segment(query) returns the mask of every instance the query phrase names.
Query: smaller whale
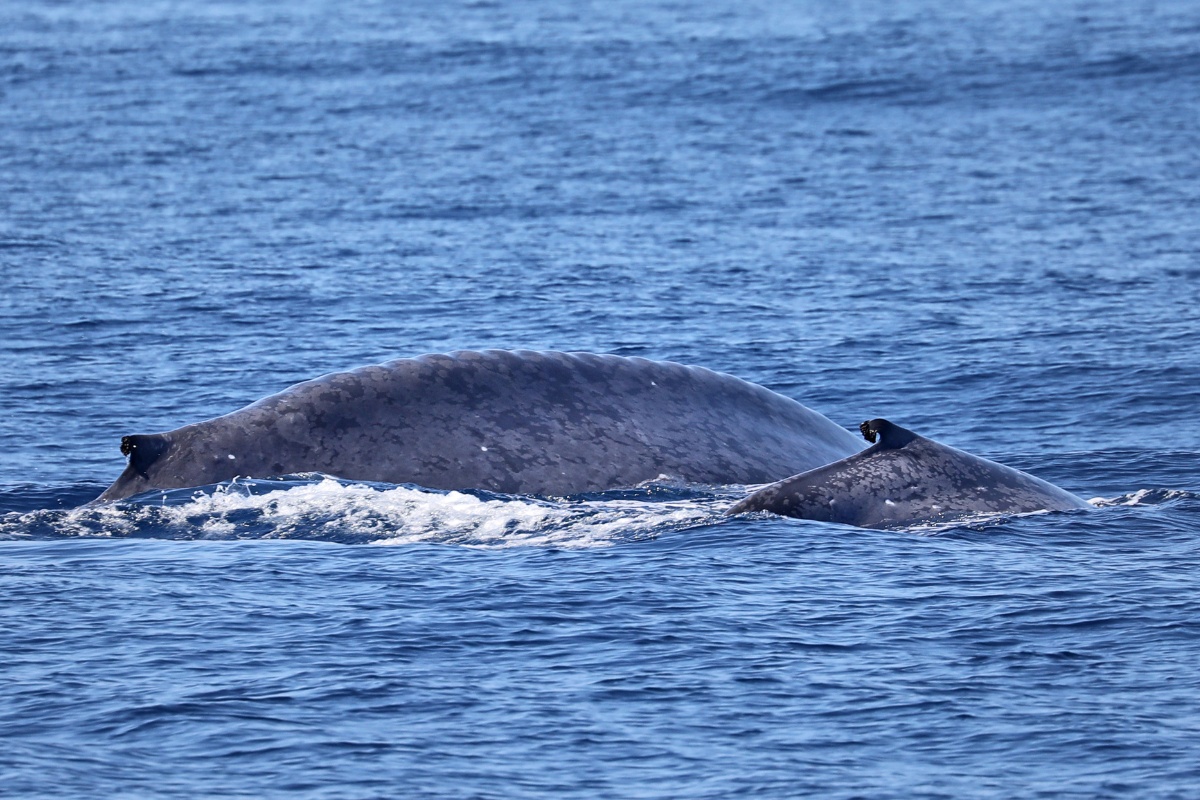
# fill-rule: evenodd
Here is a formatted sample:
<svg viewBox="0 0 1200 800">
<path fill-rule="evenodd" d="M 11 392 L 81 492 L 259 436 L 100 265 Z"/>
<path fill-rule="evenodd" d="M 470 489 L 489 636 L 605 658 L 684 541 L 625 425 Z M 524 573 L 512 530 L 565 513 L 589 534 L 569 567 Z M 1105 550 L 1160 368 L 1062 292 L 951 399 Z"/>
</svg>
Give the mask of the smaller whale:
<svg viewBox="0 0 1200 800">
<path fill-rule="evenodd" d="M 760 489 L 730 509 L 728 514 L 762 511 L 795 518 L 839 523 L 865 528 L 888 529 L 949 522 L 980 514 L 1007 514 L 1091 508 L 1084 500 L 1054 485 L 1023 472 L 933 441 L 881 418 L 861 423 L 862 434 L 873 446 L 848 457 L 777 482 Z"/>
</svg>

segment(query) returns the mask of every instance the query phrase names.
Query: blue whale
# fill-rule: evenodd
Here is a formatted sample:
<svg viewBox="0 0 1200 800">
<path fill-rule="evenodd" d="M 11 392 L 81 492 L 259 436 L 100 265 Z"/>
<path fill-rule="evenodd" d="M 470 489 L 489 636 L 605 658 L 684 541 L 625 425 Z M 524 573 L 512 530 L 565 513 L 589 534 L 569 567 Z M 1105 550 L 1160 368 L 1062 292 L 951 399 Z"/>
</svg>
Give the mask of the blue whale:
<svg viewBox="0 0 1200 800">
<path fill-rule="evenodd" d="M 433 489 L 480 489 L 515 494 L 558 496 L 628 487 L 663 479 L 711 485 L 772 483 L 735 506 L 731 513 L 758 511 L 872 527 L 900 526 L 971 513 L 1012 513 L 1085 507 L 1082 500 L 1038 479 L 935 443 L 878 419 L 862 431 L 883 440 L 865 451 L 863 441 L 829 419 L 791 399 L 738 378 L 699 367 L 611 355 L 578 353 L 488 350 L 425 355 L 323 376 L 291 387 L 231 413 L 166 432 L 125 436 L 120 449 L 129 458 L 123 473 L 94 502 L 116 501 L 152 490 L 208 485 L 236 478 L 319 472 L 350 480 L 414 484 Z"/>
<path fill-rule="evenodd" d="M 793 400 L 737 378 L 698 367 L 610 355 L 492 350 L 426 355 L 324 376 L 299 384 L 225 416 L 162 433 L 123 437 L 121 451 L 130 457 L 124 473 L 97 499 L 116 500 L 150 490 L 206 485 L 242 476 L 264 477 L 303 472 L 320 472 L 351 480 L 415 484 L 432 489 L 483 489 L 506 493 L 556 496 L 634 486 L 663 477 L 704 484 L 763 483 L 831 462 L 860 450 L 862 443 L 842 427 Z"/>
<path fill-rule="evenodd" d="M 902 528 L 920 524 L 939 524 L 981 515 L 1073 510 L 1091 508 L 1080 498 L 1045 481 L 1015 469 L 930 440 L 881 418 L 860 425 L 865 440 L 876 443 L 870 448 L 830 464 L 787 478 L 758 490 L 733 507 L 728 514 L 761 511 L 798 518 L 840 523 L 865 528 Z"/>
</svg>

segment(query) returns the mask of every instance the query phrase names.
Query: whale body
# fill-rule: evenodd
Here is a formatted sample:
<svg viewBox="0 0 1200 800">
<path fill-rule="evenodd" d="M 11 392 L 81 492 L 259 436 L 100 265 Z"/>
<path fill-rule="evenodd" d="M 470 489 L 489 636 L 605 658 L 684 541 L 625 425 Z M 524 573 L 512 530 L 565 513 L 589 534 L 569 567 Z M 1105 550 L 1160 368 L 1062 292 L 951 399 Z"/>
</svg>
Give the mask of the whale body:
<svg viewBox="0 0 1200 800">
<path fill-rule="evenodd" d="M 1088 508 L 1080 498 L 1031 475 L 932 441 L 880 418 L 861 424 L 870 447 L 829 419 L 791 399 L 738 378 L 699 367 L 605 354 L 488 350 L 426 355 L 324 376 L 294 386 L 230 414 L 163 433 L 125 436 L 120 447 L 129 460 L 120 477 L 93 502 L 115 501 L 152 490 L 203 486 L 237 478 L 319 472 L 350 480 L 413 484 L 432 489 L 480 489 L 513 494 L 557 496 L 624 488 L 663 479 L 703 484 L 767 484 L 733 507 L 728 514 L 759 511 L 870 528 L 898 528 L 952 521 L 974 515 Z"/>
<path fill-rule="evenodd" d="M 864 447 L 857 437 L 820 414 L 766 388 L 704 368 L 611 355 L 491 350 L 425 355 L 328 375 L 301 383 L 230 414 L 167 432 L 123 437 L 122 452 L 130 458 L 123 473 L 96 501 L 113 501 L 151 490 L 201 486 L 233 479 L 319 472 L 350 480 L 414 484 L 433 489 L 482 489 L 506 493 L 556 496 L 628 487 L 663 477 L 701 484 L 756 484 L 770 482 L 847 456 Z"/>
<path fill-rule="evenodd" d="M 761 511 L 797 518 L 841 523 L 866 528 L 898 528 L 949 522 L 979 515 L 1027 513 L 1037 511 L 1061 511 L 1090 508 L 1081 498 L 1031 475 L 925 438 L 883 419 L 874 419 L 861 424 L 863 437 L 876 444 L 859 453 L 762 488 L 731 508 L 728 514 Z"/>
</svg>

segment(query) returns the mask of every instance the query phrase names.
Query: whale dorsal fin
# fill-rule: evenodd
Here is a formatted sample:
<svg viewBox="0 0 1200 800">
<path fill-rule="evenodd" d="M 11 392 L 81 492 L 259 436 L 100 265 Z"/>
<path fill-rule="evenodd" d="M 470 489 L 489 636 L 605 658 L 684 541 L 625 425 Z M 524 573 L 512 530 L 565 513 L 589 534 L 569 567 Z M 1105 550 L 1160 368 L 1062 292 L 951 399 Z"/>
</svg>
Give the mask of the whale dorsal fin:
<svg viewBox="0 0 1200 800">
<path fill-rule="evenodd" d="M 918 435 L 909 430 L 894 424 L 885 419 L 878 418 L 861 422 L 860 430 L 865 440 L 872 443 L 878 442 L 878 449 L 893 449 L 901 447 L 917 439 Z"/>
<path fill-rule="evenodd" d="M 148 435 L 130 435 L 122 437 L 120 448 L 122 454 L 129 457 L 129 464 L 141 477 L 146 478 L 148 469 L 169 448 L 170 442 L 164 434 L 150 434 Z"/>
</svg>

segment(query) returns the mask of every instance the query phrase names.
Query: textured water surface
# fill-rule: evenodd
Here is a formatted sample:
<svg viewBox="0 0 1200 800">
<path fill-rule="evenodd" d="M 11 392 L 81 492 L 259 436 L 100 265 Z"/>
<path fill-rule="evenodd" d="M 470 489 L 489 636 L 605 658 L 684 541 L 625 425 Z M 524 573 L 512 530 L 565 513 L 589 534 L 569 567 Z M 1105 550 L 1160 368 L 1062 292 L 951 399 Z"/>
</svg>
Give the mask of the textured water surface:
<svg viewBox="0 0 1200 800">
<path fill-rule="evenodd" d="M 1200 13 L 1192 2 L 742 3 L 114 3 L 0 3 L 0 785 L 5 796 L 412 797 L 1192 797 L 1200 795 L 1200 426 L 1200 127 Z M 268 476 L 83 509 L 124 467 L 118 440 L 212 417 L 319 374 L 421 353 L 483 347 L 588 350 L 700 364 L 764 384 L 850 427 L 875 416 L 1036 474 L 1092 501 L 1094 511 L 983 519 L 927 530 L 876 532 L 764 516 L 724 517 L 745 488 L 661 484 L 555 499 L 348 482 L 321 475 Z"/>
</svg>

